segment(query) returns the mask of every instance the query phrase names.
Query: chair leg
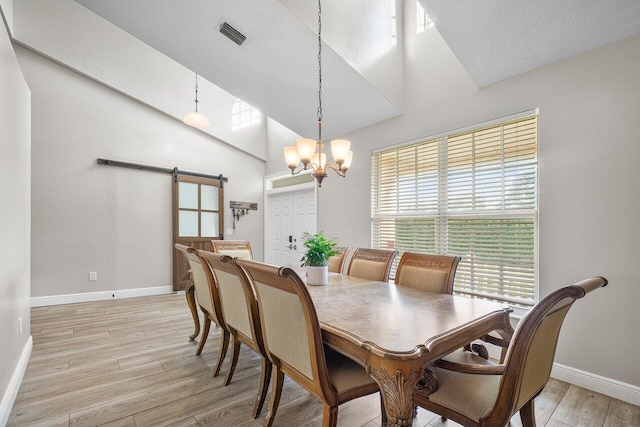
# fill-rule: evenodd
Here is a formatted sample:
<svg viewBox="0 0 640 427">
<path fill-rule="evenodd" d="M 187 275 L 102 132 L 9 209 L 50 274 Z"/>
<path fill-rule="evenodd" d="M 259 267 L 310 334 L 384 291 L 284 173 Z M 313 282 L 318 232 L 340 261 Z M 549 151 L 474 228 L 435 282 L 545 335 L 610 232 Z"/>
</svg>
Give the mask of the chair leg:
<svg viewBox="0 0 640 427">
<path fill-rule="evenodd" d="M 201 339 L 198 347 L 196 351 L 196 355 L 200 355 L 207 340 L 209 333 L 210 329 L 211 321 L 209 317 L 205 315 L 204 320 L 204 326 Z"/>
<path fill-rule="evenodd" d="M 269 412 L 262 427 L 271 427 L 273 423 L 278 407 L 280 399 L 283 386 L 284 378 L 284 373 L 276 366 L 273 372 L 273 380 L 270 403 L 269 408 Z"/>
<path fill-rule="evenodd" d="M 338 411 L 338 406 L 332 407 L 327 404 L 323 404 L 323 420 L 322 427 L 337 427 Z"/>
<path fill-rule="evenodd" d="M 221 339 L 217 362 L 213 372 L 213 377 L 218 376 L 228 348 L 229 344 L 230 334 L 227 330 L 223 329 L 221 335 Z"/>
<path fill-rule="evenodd" d="M 266 398 L 271 377 L 272 369 L 272 365 L 269 359 L 263 356 L 262 361 L 262 365 L 260 383 L 258 393 L 254 407 L 253 412 L 253 419 L 257 418 L 260 414 Z"/>
<path fill-rule="evenodd" d="M 534 398 L 531 398 L 520 410 L 520 416 L 523 427 L 536 427 L 535 417 Z"/>
<path fill-rule="evenodd" d="M 240 346 L 241 344 L 236 335 L 233 335 L 232 344 L 232 353 L 231 357 L 230 366 L 226 377 L 224 383 L 224 387 L 230 383 L 234 373 L 238 359 L 240 350 Z"/>
</svg>

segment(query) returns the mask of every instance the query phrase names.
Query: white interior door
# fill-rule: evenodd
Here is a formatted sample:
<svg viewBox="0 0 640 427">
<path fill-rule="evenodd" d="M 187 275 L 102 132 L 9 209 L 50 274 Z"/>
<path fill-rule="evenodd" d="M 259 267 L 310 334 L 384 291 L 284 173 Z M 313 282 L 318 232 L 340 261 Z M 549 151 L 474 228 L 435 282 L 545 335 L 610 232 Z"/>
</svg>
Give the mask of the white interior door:
<svg viewBox="0 0 640 427">
<path fill-rule="evenodd" d="M 299 266 L 301 258 L 305 251 L 302 242 L 302 237 L 303 232 L 315 233 L 317 225 L 316 220 L 316 201 L 315 190 L 313 188 L 306 190 L 268 195 L 269 200 L 267 204 L 265 239 L 265 262 L 272 264 L 284 266 Z"/>
</svg>

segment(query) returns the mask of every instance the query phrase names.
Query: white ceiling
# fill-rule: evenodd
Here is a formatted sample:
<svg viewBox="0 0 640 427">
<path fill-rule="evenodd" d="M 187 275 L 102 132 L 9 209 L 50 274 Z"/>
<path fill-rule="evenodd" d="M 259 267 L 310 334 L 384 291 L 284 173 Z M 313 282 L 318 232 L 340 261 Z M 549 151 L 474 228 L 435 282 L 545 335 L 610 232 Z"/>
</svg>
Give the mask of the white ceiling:
<svg viewBox="0 0 640 427">
<path fill-rule="evenodd" d="M 298 0 L 74 0 L 232 94 L 248 102 L 300 135 L 315 138 L 317 134 L 316 116 L 317 104 L 317 28 L 306 25 L 316 18 L 300 14 L 315 14 L 317 10 Z M 640 0 L 455 0 L 419 0 L 435 21 L 436 28 L 477 86 L 482 87 L 640 32 Z M 329 139 L 395 116 L 401 113 L 370 81 L 354 68 L 352 58 L 343 59 L 337 52 L 343 52 L 334 39 L 335 51 L 323 43 L 323 100 L 324 112 L 323 139 Z M 237 46 L 218 32 L 218 25 L 223 19 L 248 37 L 242 46 Z M 339 12 L 330 9 L 342 7 L 343 21 L 351 20 L 349 6 L 338 0 L 328 0 L 323 3 L 323 16 L 328 8 L 334 19 Z M 351 43 L 353 52 L 372 43 L 361 30 L 364 40 Z M 376 0 L 381 7 L 391 0 Z"/>
<path fill-rule="evenodd" d="M 634 0 L 454 0 L 418 0 L 435 21 L 436 27 L 472 79 L 478 87 L 483 87 L 562 59 L 567 58 L 632 35 L 640 33 L 640 0 Z"/>
<path fill-rule="evenodd" d="M 317 47 L 317 35 L 277 0 L 134 0 L 75 0 L 79 3 L 161 52 L 232 94 L 244 100 L 297 133 L 306 137 L 317 138 L 318 78 Z M 324 112 L 323 139 L 328 139 L 400 114 L 398 110 L 359 73 L 331 49 L 323 44 L 323 106 Z M 222 18 L 248 38 L 241 46 L 236 45 L 217 30 Z"/>
</svg>

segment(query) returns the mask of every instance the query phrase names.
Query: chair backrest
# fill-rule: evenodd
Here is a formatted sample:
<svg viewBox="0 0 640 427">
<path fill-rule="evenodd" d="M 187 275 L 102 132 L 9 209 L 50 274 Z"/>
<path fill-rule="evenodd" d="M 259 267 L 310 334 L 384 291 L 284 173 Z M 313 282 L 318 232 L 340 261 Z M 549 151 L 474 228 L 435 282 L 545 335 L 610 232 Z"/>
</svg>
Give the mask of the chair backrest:
<svg viewBox="0 0 640 427">
<path fill-rule="evenodd" d="M 348 254 L 351 248 L 348 247 L 337 246 L 333 248 L 338 254 L 329 258 L 328 263 L 328 271 L 336 273 L 342 273 L 345 262 Z"/>
<path fill-rule="evenodd" d="M 196 254 L 196 249 L 180 244 L 174 244 L 175 248 L 181 252 L 186 258 L 189 264 L 198 304 L 208 314 L 210 318 L 220 326 L 224 327 L 224 321 L 221 312 L 221 307 L 215 279 L 210 269 L 207 265 L 203 265 L 200 259 Z"/>
<path fill-rule="evenodd" d="M 401 257 L 395 276 L 395 283 L 399 285 L 404 285 L 421 289 L 432 292 L 441 293 L 452 294 L 455 274 L 460 257 L 454 256 L 435 255 L 406 252 Z"/>
<path fill-rule="evenodd" d="M 334 402 L 336 398 L 329 382 L 323 343 L 317 315 L 311 298 L 301 278 L 291 268 L 274 266 L 253 261 L 239 259 L 234 262 L 244 269 L 252 280 L 258 301 L 264 343 L 268 355 L 272 363 L 308 390 L 328 402 Z"/>
<path fill-rule="evenodd" d="M 594 290 L 607 285 L 607 279 L 600 277 L 595 277 L 559 289 L 549 295 L 533 307 L 520 321 L 514 333 L 505 358 L 505 371 L 502 377 L 500 389 L 493 412 L 486 417 L 501 420 L 506 424 L 513 413 L 517 411 L 526 403 L 540 392 L 549 379 L 554 358 L 559 334 L 565 316 L 575 300 L 583 297 L 588 293 Z"/>
<path fill-rule="evenodd" d="M 215 253 L 227 255 L 233 258 L 237 258 L 253 260 L 253 256 L 251 246 L 249 242 L 244 240 L 212 240 L 213 250 Z"/>
<path fill-rule="evenodd" d="M 394 250 L 388 250 L 364 248 L 357 248 L 352 257 L 349 266 L 347 274 L 372 280 L 384 281 L 388 281 L 392 263 L 398 251 Z"/>
<path fill-rule="evenodd" d="M 252 286 L 244 271 L 235 265 L 230 256 L 199 250 L 196 255 L 210 267 L 215 276 L 219 292 L 223 316 L 227 326 L 236 330 L 262 349 L 262 342 L 257 304 Z"/>
</svg>

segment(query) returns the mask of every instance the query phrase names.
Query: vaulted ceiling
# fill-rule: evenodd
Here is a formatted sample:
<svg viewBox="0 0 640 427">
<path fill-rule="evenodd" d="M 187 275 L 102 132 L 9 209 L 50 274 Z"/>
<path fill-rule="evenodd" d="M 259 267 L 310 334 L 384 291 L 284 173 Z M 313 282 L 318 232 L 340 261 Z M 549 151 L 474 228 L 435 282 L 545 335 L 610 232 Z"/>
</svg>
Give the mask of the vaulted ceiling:
<svg viewBox="0 0 640 427">
<path fill-rule="evenodd" d="M 307 0 L 109 0 L 75 0 L 81 4 L 156 49 L 234 95 L 241 98 L 299 134 L 310 137 L 316 136 L 317 82 L 317 11 L 314 2 Z M 475 0 L 418 0 L 434 20 L 438 31 L 479 89 L 528 71 L 640 32 L 640 0 L 541 0 L 479 1 Z M 402 104 L 394 94 L 412 90 L 402 87 L 402 55 L 393 58 L 400 63 L 400 72 L 388 73 L 386 68 L 376 73 L 376 67 L 390 67 L 380 59 L 403 47 L 389 43 L 388 28 L 391 0 L 323 0 L 323 80 L 324 130 L 327 137 L 338 136 L 401 114 Z M 224 20 L 248 37 L 240 47 L 218 32 L 218 26 Z"/>
</svg>

